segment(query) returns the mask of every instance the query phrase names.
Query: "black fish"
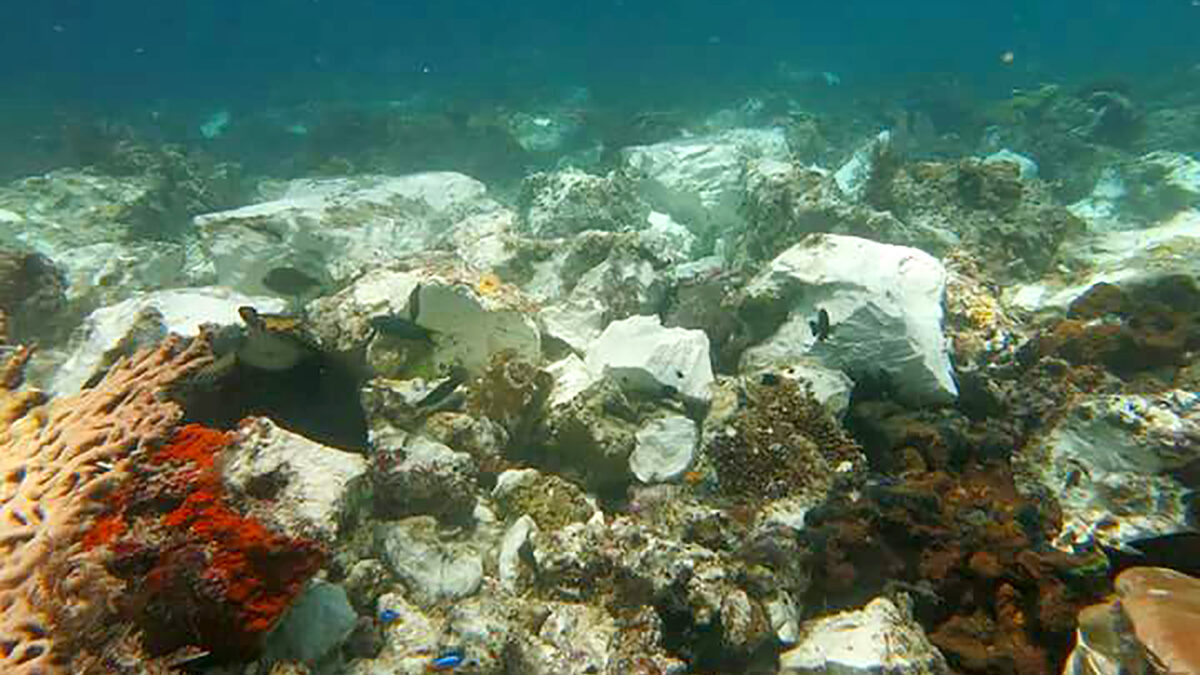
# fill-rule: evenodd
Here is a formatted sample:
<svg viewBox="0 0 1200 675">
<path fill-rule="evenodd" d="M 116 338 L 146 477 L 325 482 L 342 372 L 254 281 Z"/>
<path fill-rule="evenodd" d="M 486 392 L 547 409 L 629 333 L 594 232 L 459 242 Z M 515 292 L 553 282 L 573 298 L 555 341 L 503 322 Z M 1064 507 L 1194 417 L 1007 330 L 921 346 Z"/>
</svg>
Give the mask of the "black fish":
<svg viewBox="0 0 1200 675">
<path fill-rule="evenodd" d="M 1126 569 L 1137 566 L 1152 566 L 1169 568 L 1193 576 L 1200 576 L 1200 532 L 1183 532 L 1136 540 L 1128 543 L 1120 549 L 1101 547 L 1108 558 L 1113 576 Z"/>
<path fill-rule="evenodd" d="M 454 366 L 450 370 L 446 378 L 420 400 L 416 405 L 418 407 L 432 407 L 442 402 L 459 387 L 458 386 L 467 380 L 469 374 L 467 370 L 460 366 Z"/>
<path fill-rule="evenodd" d="M 277 267 L 272 269 L 262 278 L 261 283 L 268 289 L 281 295 L 290 296 L 296 296 L 301 295 L 320 285 L 320 281 L 293 267 Z"/>
<path fill-rule="evenodd" d="M 411 319 L 400 315 L 376 315 L 369 320 L 369 325 L 379 333 L 385 335 L 399 339 L 433 343 L 433 331 L 420 326 Z"/>
<path fill-rule="evenodd" d="M 809 324 L 812 331 L 818 342 L 823 342 L 831 335 L 831 329 L 830 318 L 826 309 L 819 309 L 815 320 L 810 320 Z"/>
</svg>

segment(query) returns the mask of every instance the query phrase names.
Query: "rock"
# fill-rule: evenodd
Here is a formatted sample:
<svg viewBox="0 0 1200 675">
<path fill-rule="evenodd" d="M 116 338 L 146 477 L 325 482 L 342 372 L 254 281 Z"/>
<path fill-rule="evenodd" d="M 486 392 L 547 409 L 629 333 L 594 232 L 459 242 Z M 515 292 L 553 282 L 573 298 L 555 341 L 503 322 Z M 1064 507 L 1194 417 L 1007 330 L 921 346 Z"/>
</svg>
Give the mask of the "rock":
<svg viewBox="0 0 1200 675">
<path fill-rule="evenodd" d="M 374 659 L 358 659 L 348 664 L 344 671 L 349 675 L 419 675 L 426 672 L 431 660 L 431 654 L 437 654 L 442 646 L 441 640 L 443 626 L 440 621 L 436 622 L 398 593 L 389 593 L 380 596 L 373 614 L 377 617 L 384 611 L 395 614 L 396 618 L 383 626 L 384 649 Z"/>
<path fill-rule="evenodd" d="M 1007 149 L 1001 149 L 987 156 L 983 160 L 985 164 L 992 164 L 1002 162 L 1008 162 L 1016 165 L 1019 169 L 1019 177 L 1023 180 L 1028 180 L 1037 179 L 1039 172 L 1038 164 L 1032 159 L 1022 154 L 1017 153 Z"/>
<path fill-rule="evenodd" d="M 516 213 L 507 209 L 501 208 L 467 217 L 453 225 L 442 237 L 437 248 L 454 251 L 471 269 L 494 272 L 513 264 L 516 250 L 519 242 L 516 233 Z"/>
<path fill-rule="evenodd" d="M 460 366 L 475 374 L 482 372 L 497 353 L 510 352 L 519 358 L 537 361 L 541 353 L 541 336 L 524 300 L 512 287 L 494 288 L 499 283 L 492 277 L 453 276 L 422 272 L 403 272 L 381 269 L 369 272 L 337 294 L 314 301 L 308 308 L 313 332 L 323 344 L 347 353 L 368 345 L 368 362 L 384 371 L 389 352 L 412 352 L 413 358 L 398 358 L 391 365 L 400 372 L 384 372 L 387 376 L 438 375 Z"/>
<path fill-rule="evenodd" d="M 602 608 L 589 605 L 563 603 L 549 603 L 548 615 L 538 631 L 535 639 L 521 650 L 521 657 L 517 670 L 532 675 L 548 675 L 567 672 L 594 673 L 604 672 L 613 655 L 612 650 L 616 646 L 618 629 L 615 620 Z"/>
<path fill-rule="evenodd" d="M 503 536 L 497 560 L 498 576 L 501 586 L 509 592 L 514 594 L 519 592 L 522 575 L 529 573 L 525 560 L 531 556 L 531 550 L 528 543 L 531 536 L 539 530 L 533 519 L 527 515 L 521 515 L 508 529 Z"/>
<path fill-rule="evenodd" d="M 884 130 L 858 149 L 847 162 L 840 167 L 833 175 L 834 181 L 843 195 L 854 203 L 863 200 L 872 181 L 877 179 L 884 164 L 895 160 L 892 156 L 893 149 L 890 131 Z"/>
<path fill-rule="evenodd" d="M 698 402 L 707 402 L 711 396 L 709 388 L 714 380 L 710 360 L 708 339 L 703 331 L 678 328 L 664 328 L 657 316 L 636 316 L 611 323 L 589 349 L 586 360 L 587 367 L 593 374 L 611 378 L 629 390 L 661 395 L 677 392 L 685 398 Z"/>
<path fill-rule="evenodd" d="M 644 245 L 640 234 L 631 233 L 617 234 L 597 232 L 587 232 L 544 250 L 530 250 L 529 257 L 537 256 L 526 265 L 533 273 L 519 283 L 523 291 L 540 304 L 539 317 L 549 337 L 559 340 L 575 351 L 583 353 L 608 322 L 638 314 L 653 314 L 659 311 L 667 295 L 669 281 L 664 262 Z"/>
<path fill-rule="evenodd" d="M 455 452 L 445 445 L 416 434 L 404 434 L 382 438 L 372 432 L 372 444 L 374 448 L 373 494 L 376 514 L 385 518 L 424 513 L 451 520 L 469 517 L 476 501 L 476 467 L 471 455 L 463 452 Z"/>
<path fill-rule="evenodd" d="M 561 407 L 582 393 L 591 385 L 594 380 L 584 361 L 574 354 L 570 354 L 566 357 L 547 366 L 545 370 L 554 378 L 554 385 L 548 403 L 551 408 Z"/>
<path fill-rule="evenodd" d="M 53 378 L 50 388 L 60 395 L 75 393 L 97 373 L 107 368 L 118 356 L 130 354 L 138 348 L 154 344 L 170 333 L 186 336 L 196 336 L 201 325 L 208 324 L 218 328 L 243 325 L 237 308 L 247 304 L 264 313 L 281 312 L 286 304 L 277 298 L 245 296 L 222 286 L 159 291 L 137 295 L 114 305 L 95 310 L 87 317 L 72 339 L 68 357 Z"/>
<path fill-rule="evenodd" d="M 1076 272 L 1024 284 L 1006 287 L 1003 298 L 1006 304 L 1028 312 L 1063 311 L 1077 297 L 1097 283 L 1108 283 L 1122 286 L 1151 285 L 1174 276 L 1200 277 L 1200 210 L 1184 210 L 1159 225 L 1145 229 L 1093 233 L 1073 246 L 1068 268 Z"/>
<path fill-rule="evenodd" d="M 1189 530 L 1189 491 L 1174 474 L 1200 455 L 1200 395 L 1190 391 L 1176 390 L 1154 395 L 1129 394 L 1082 397 L 1074 401 L 1041 436 L 1041 441 L 1028 446 L 1012 460 L 1028 492 L 1053 498 L 1062 512 L 1062 527 L 1052 544 L 1067 552 L 1096 544 L 1117 548 L 1139 539 Z"/>
<path fill-rule="evenodd" d="M 413 599 L 422 605 L 429 606 L 470 596 L 478 590 L 483 578 L 483 556 L 469 544 L 443 541 L 439 537 L 436 521 L 431 517 L 419 516 L 378 526 L 378 534 L 385 557 L 393 572 L 404 583 Z"/>
<path fill-rule="evenodd" d="M 838 235 L 812 235 L 781 254 L 747 286 L 743 315 L 753 322 L 756 334 L 767 336 L 742 354 L 742 372 L 771 368 L 785 369 L 806 355 L 825 365 L 842 370 L 856 379 L 883 376 L 895 386 L 898 395 L 914 405 L 946 403 L 955 400 L 957 391 L 942 325 L 942 304 L 947 274 L 940 262 L 922 251 Z M 822 310 L 828 313 L 830 327 L 828 337 L 819 340 L 813 329 Z"/>
<path fill-rule="evenodd" d="M 678 265 L 689 261 L 697 245 L 697 238 L 686 226 L 677 222 L 669 215 L 652 211 L 647 217 L 648 226 L 639 231 L 642 243 L 661 260 L 673 265 Z"/>
<path fill-rule="evenodd" d="M 1200 673 L 1200 651 L 1194 638 L 1200 631 L 1200 580 L 1169 569 L 1136 566 L 1123 572 L 1115 580 L 1116 596 L 1111 602 L 1086 608 L 1079 613 L 1076 643 L 1063 670 L 1063 675 L 1117 675 L 1121 673 Z"/>
<path fill-rule="evenodd" d="M 441 234 L 462 218 L 498 208 L 486 195 L 484 184 L 458 173 L 432 172 L 400 176 L 358 176 L 351 178 L 299 179 L 288 182 L 275 199 L 244 207 L 194 218 L 204 256 L 219 283 L 250 294 L 273 294 L 263 280 L 274 269 L 295 269 L 325 286 L 343 284 L 363 272 L 427 248 Z"/>
<path fill-rule="evenodd" d="M 1182 153 L 1166 151 L 1155 151 L 1128 162 L 1104 169 L 1091 194 L 1069 207 L 1074 213 L 1088 222 L 1091 229 L 1097 232 L 1136 229 L 1156 226 L 1172 219 L 1182 212 L 1200 210 L 1200 161 Z"/>
<path fill-rule="evenodd" d="M 630 147 L 622 151 L 626 165 L 641 177 L 639 187 L 642 196 L 654 209 L 668 214 L 693 228 L 693 232 L 700 237 L 716 237 L 732 226 L 742 224 L 741 205 L 745 195 L 744 170 L 748 159 L 765 157 L 786 161 L 790 155 L 782 128 L 731 130 L 713 135 L 669 141 L 652 145 Z"/>
<path fill-rule="evenodd" d="M 15 344 L 28 344 L 54 338 L 63 328 L 62 315 L 67 307 L 66 282 L 64 274 L 44 255 L 27 251 L 0 248 L 0 311 L 7 319 L 7 330 L 0 331 L 0 343 L 7 338 Z"/>
<path fill-rule="evenodd" d="M 358 617 L 348 601 L 345 590 L 339 585 L 321 581 L 313 581 L 293 604 L 279 624 L 268 637 L 263 652 L 268 660 L 295 660 L 314 664 L 341 645 L 355 627 Z"/>
<path fill-rule="evenodd" d="M 376 332 L 371 323 L 371 318 L 392 316 L 409 317 L 412 293 L 425 277 L 417 271 L 401 271 L 385 268 L 378 268 L 369 271 L 336 294 L 314 300 L 306 308 L 311 330 L 324 346 L 337 352 L 350 352 L 364 347 Z"/>
<path fill-rule="evenodd" d="M 63 169 L 39 176 L 22 179 L 0 189 L 0 244 L 35 251 L 52 260 L 65 273 L 67 298 L 73 308 L 85 312 L 100 306 L 116 303 L 137 292 L 212 281 L 189 274 L 185 267 L 186 253 L 184 244 L 166 239 L 132 238 L 148 217 L 157 218 L 158 184 L 151 176 L 108 176 L 71 169 Z"/>
<path fill-rule="evenodd" d="M 602 299 L 593 294 L 581 292 L 554 304 L 545 306 L 539 311 L 538 316 L 546 336 L 560 341 L 576 352 L 584 353 L 593 342 L 599 337 L 603 330 L 608 309 Z"/>
<path fill-rule="evenodd" d="M 516 112 L 506 118 L 505 123 L 510 135 L 523 150 L 532 153 L 550 153 L 560 150 L 579 130 L 579 122 L 568 114 L 558 112 L 533 114 L 524 112 Z"/>
<path fill-rule="evenodd" d="M 636 435 L 637 444 L 630 458 L 630 469 L 642 483 L 664 482 L 679 478 L 692 463 L 698 440 L 698 429 L 693 421 L 681 415 L 670 415 L 652 419 L 643 425 Z"/>
<path fill-rule="evenodd" d="M 877 673 L 927 675 L 951 672 L 942 654 L 933 646 L 907 609 L 902 609 L 886 598 L 875 598 L 863 608 L 813 620 L 802 626 L 799 645 L 781 654 L 779 675 L 861 674 L 868 675 Z"/>
<path fill-rule="evenodd" d="M 520 215 L 518 224 L 522 232 L 536 238 L 550 238 L 568 236 L 587 230 L 618 232 L 636 229 L 645 219 L 647 210 L 638 198 L 633 181 L 620 172 L 611 172 L 606 176 L 596 176 L 574 169 L 569 169 L 550 173 L 535 173 L 523 180 L 518 201 Z"/>
<path fill-rule="evenodd" d="M 492 495 L 499 517 L 509 523 L 527 516 L 532 518 L 537 530 L 555 531 L 573 522 L 586 522 L 599 512 L 594 500 L 577 485 L 556 475 L 542 473 L 533 469 L 503 471 L 498 477 Z"/>
<path fill-rule="evenodd" d="M 367 463 L 361 456 L 321 445 L 280 427 L 266 418 L 251 418 L 238 428 L 234 441 L 222 454 L 222 481 L 232 497 L 246 506 L 249 512 L 278 531 L 294 536 L 314 537 L 327 544 L 332 543 L 364 505 L 367 495 L 366 483 Z"/>
<path fill-rule="evenodd" d="M 432 361 L 435 365 L 460 366 L 472 373 L 481 373 L 498 353 L 507 352 L 517 359 L 538 363 L 541 356 L 541 335 L 535 323 L 519 300 L 503 294 L 478 293 L 471 288 L 446 280 L 438 279 L 422 283 L 417 298 L 420 309 L 415 323 L 433 333 L 434 351 Z"/>
<path fill-rule="evenodd" d="M 872 206 L 865 191 L 863 201 L 853 201 L 845 196 L 832 176 L 822 168 L 767 160 L 749 163 L 746 174 L 747 192 L 743 210 L 746 225 L 733 233 L 731 257 L 736 263 L 748 262 L 758 266 L 762 261 L 770 260 L 809 234 L 826 233 L 858 236 L 884 243 L 911 246 L 934 252 L 948 250 L 962 239 L 948 227 L 948 223 L 927 219 L 903 220 L 890 210 L 881 210 Z M 882 171 L 873 192 L 885 192 L 890 185 Z"/>
<path fill-rule="evenodd" d="M 816 358 L 802 357 L 783 369 L 768 369 L 757 373 L 760 380 L 774 376 L 789 379 L 801 383 L 809 389 L 818 402 L 837 419 L 842 419 L 849 408 L 854 381 L 842 371 L 823 364 Z"/>
</svg>

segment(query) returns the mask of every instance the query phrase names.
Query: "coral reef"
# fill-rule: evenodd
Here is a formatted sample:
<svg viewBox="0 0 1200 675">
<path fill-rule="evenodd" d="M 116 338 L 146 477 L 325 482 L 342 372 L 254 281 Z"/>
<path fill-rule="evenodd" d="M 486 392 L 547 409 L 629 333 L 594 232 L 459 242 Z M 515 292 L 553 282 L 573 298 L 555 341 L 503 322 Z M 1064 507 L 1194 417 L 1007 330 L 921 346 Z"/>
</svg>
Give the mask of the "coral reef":
<svg viewBox="0 0 1200 675">
<path fill-rule="evenodd" d="M 9 338 L 17 342 L 24 342 L 39 338 L 53 337 L 61 328 L 55 321 L 66 307 L 66 281 L 63 275 L 47 257 L 36 253 L 5 248 L 0 248 L 0 310 L 6 315 Z"/>
<path fill-rule="evenodd" d="M 204 339 L 185 344 L 173 338 L 159 348 L 118 363 L 96 387 L 41 407 L 29 407 L 36 399 L 17 391 L 5 394 L 7 414 L 12 421 L 0 432 L 0 459 L 6 479 L 2 494 L 3 549 L 0 556 L 0 606 L 5 607 L 0 619 L 0 661 L 6 673 L 77 673 L 71 663 L 77 656 L 102 654 L 120 630 L 110 620 L 123 592 L 122 584 L 105 570 L 103 555 L 86 547 L 84 542 L 112 495 L 129 479 L 143 454 L 169 438 L 182 413 L 176 405 L 160 397 L 165 388 L 209 361 L 208 348 Z M 6 384 L 20 381 L 10 375 Z"/>
<path fill-rule="evenodd" d="M 819 498 L 827 492 L 838 474 L 852 475 L 856 466 L 861 469 L 863 461 L 858 445 L 849 438 L 804 384 L 769 374 L 763 381 L 747 383 L 738 393 L 740 409 L 714 430 L 704 449 L 715 470 L 718 483 L 723 494 L 738 501 L 770 500 L 801 494 Z"/>
<path fill-rule="evenodd" d="M 1040 516 L 1037 505 L 1019 496 L 1002 468 L 981 466 L 961 473 L 927 472 L 909 474 L 906 478 L 866 487 L 857 503 L 845 495 L 810 515 L 805 536 L 818 559 L 812 593 L 814 602 L 856 603 L 885 590 L 909 592 L 917 603 L 918 616 L 953 666 L 969 672 L 1051 674 L 1074 629 L 1074 612 L 1103 594 L 1103 559 L 1038 550 Z"/>
<path fill-rule="evenodd" d="M 218 467 L 221 453 L 232 439 L 231 434 L 192 424 L 181 427 L 166 444 L 152 451 L 111 498 L 112 507 L 83 537 L 83 548 L 105 550 L 109 572 L 128 583 L 131 591 L 122 606 L 141 630 L 148 652 L 158 656 L 192 644 L 221 659 L 253 657 L 261 646 L 263 636 L 274 626 L 308 580 L 324 561 L 324 552 L 317 542 L 292 538 L 268 529 L 257 519 L 245 516 L 228 502 Z"/>
<path fill-rule="evenodd" d="M 1057 356 L 1077 365 L 1099 365 L 1125 378 L 1154 369 L 1177 369 L 1190 363 L 1192 353 L 1200 344 L 1200 292 L 1193 277 L 1168 276 L 1147 284 L 1135 284 L 1130 287 L 1105 283 L 1095 284 L 1072 302 L 1065 317 L 1051 324 L 1039 333 L 1032 348 L 1043 356 Z"/>
</svg>

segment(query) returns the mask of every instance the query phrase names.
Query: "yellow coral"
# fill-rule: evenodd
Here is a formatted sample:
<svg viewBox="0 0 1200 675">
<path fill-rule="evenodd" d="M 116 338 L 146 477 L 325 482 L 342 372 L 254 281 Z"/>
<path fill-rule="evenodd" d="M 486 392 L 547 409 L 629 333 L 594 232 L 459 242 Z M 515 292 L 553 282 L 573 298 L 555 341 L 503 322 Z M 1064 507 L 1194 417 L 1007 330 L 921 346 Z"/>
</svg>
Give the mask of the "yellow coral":
<svg viewBox="0 0 1200 675">
<path fill-rule="evenodd" d="M 490 273 L 483 274 L 475 285 L 475 290 L 482 295 L 489 296 L 496 294 L 501 290 L 503 284 L 497 275 Z"/>
</svg>

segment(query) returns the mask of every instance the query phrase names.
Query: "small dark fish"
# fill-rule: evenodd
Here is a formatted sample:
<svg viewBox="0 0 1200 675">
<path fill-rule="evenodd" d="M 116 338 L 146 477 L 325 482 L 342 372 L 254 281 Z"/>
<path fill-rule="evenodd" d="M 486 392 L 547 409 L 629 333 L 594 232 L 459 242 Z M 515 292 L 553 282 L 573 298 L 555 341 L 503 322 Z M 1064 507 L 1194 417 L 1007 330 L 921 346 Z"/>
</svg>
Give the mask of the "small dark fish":
<svg viewBox="0 0 1200 675">
<path fill-rule="evenodd" d="M 379 614 L 379 620 L 382 624 L 387 625 L 392 623 L 398 619 L 401 615 L 396 610 L 390 609 L 384 609 Z"/>
<path fill-rule="evenodd" d="M 419 325 L 412 319 L 392 314 L 394 315 L 383 315 L 372 317 L 369 321 L 370 326 L 378 332 L 385 335 L 399 339 L 422 341 L 433 344 L 432 336 L 433 332 Z"/>
<path fill-rule="evenodd" d="M 320 282 L 311 276 L 293 267 L 277 267 L 270 270 L 261 280 L 262 284 L 268 289 L 281 295 L 290 296 L 297 296 L 302 295 L 319 286 Z"/>
<path fill-rule="evenodd" d="M 420 308 L 419 302 L 420 298 L 421 284 L 418 283 L 411 292 L 408 300 L 409 320 L 415 323 L 418 320 Z"/>
<path fill-rule="evenodd" d="M 809 322 L 810 327 L 817 341 L 822 342 L 829 338 L 831 331 L 831 326 L 829 314 L 826 309 L 822 308 L 818 310 L 816 319 Z"/>
<path fill-rule="evenodd" d="M 1128 568 L 1138 566 L 1152 566 L 1169 568 L 1193 576 L 1200 576 L 1200 532 L 1182 532 L 1137 540 L 1126 543 L 1121 549 L 1101 547 L 1108 558 L 1113 576 Z"/>
<path fill-rule="evenodd" d="M 451 368 L 448 376 L 416 404 L 419 407 L 427 407 L 436 405 L 445 399 L 458 388 L 458 386 L 467 380 L 468 376 L 468 371 L 459 365 Z"/>
</svg>

